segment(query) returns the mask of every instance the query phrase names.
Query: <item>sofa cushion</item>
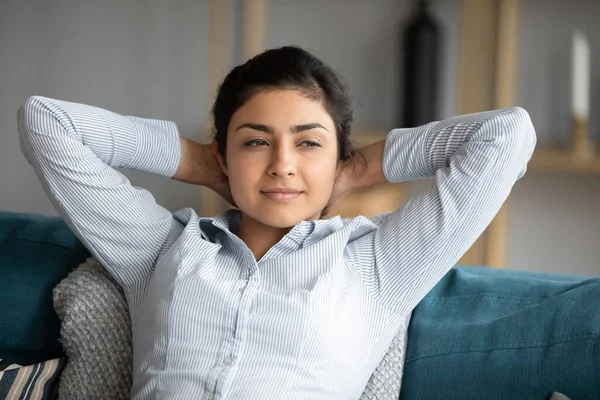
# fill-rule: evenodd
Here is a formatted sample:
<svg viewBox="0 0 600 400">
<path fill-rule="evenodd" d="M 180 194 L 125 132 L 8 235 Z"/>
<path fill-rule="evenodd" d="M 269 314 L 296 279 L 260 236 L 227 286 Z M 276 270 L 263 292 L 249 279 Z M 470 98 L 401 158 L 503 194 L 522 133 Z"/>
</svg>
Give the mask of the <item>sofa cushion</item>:
<svg viewBox="0 0 600 400">
<path fill-rule="evenodd" d="M 420 303 L 414 310 L 410 324 L 401 399 L 527 399 L 547 400 L 555 390 L 575 399 L 600 399 L 600 279 L 563 275 L 460 266 L 452 269 Z"/>
<path fill-rule="evenodd" d="M 2 285 L 0 292 L 0 358 L 10 360 L 18 364 L 27 365 L 59 357 L 64 354 L 58 339 L 60 324 L 53 308 L 52 290 L 71 271 L 88 257 L 89 253 L 60 218 L 20 213 L 0 212 L 0 281 Z"/>
</svg>

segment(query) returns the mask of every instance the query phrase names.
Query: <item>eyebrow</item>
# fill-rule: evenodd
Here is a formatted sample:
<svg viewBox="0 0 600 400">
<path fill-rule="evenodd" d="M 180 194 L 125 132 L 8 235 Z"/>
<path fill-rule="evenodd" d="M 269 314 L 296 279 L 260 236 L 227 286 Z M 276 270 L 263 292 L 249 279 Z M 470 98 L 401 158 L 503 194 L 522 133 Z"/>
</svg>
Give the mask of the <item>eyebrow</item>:
<svg viewBox="0 0 600 400">
<path fill-rule="evenodd" d="M 270 134 L 274 134 L 274 130 L 273 127 L 261 124 L 246 123 L 239 126 L 235 131 L 237 131 L 243 128 L 248 128 Z M 295 125 L 290 127 L 290 131 L 293 133 L 297 133 L 313 129 L 320 128 L 329 131 L 325 127 L 318 123 L 306 123 L 308 124 Z"/>
</svg>

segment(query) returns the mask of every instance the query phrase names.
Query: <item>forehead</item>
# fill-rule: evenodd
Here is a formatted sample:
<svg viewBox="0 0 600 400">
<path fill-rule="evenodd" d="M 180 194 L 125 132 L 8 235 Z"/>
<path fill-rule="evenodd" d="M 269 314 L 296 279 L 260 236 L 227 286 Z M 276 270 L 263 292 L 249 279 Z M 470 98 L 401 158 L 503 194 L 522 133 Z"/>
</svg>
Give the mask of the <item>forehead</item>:
<svg viewBox="0 0 600 400">
<path fill-rule="evenodd" d="M 241 123 L 249 122 L 269 124 L 273 125 L 286 124 L 284 125 L 318 122 L 329 127 L 333 127 L 334 123 L 331 117 L 324 107 L 322 100 L 311 99 L 297 90 L 288 89 L 286 90 L 268 90 L 259 92 L 255 94 L 242 105 L 232 116 L 232 120 Z"/>
</svg>

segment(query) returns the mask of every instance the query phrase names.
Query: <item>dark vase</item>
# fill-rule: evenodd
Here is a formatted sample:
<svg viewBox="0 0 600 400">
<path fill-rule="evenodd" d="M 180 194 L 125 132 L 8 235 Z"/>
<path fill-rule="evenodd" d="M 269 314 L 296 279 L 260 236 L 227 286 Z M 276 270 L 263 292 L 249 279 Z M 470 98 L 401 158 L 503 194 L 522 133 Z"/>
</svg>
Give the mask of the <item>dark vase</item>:
<svg viewBox="0 0 600 400">
<path fill-rule="evenodd" d="M 404 86 L 404 127 L 411 127 L 419 126 L 435 120 L 437 116 L 436 108 L 437 98 L 437 70 L 439 62 L 438 56 L 440 39 L 438 25 L 429 13 L 427 0 L 420 0 L 417 5 L 415 13 L 409 22 L 404 32 L 404 43 L 405 47 L 404 60 L 405 73 Z"/>
</svg>

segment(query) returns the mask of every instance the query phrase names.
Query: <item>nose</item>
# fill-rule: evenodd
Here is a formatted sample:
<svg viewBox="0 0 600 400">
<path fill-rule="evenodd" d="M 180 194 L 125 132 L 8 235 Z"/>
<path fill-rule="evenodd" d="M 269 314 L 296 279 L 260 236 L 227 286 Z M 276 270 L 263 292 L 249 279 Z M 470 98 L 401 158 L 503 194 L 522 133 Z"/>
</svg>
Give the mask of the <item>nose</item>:
<svg viewBox="0 0 600 400">
<path fill-rule="evenodd" d="M 287 177 L 292 176 L 296 174 L 296 163 L 293 152 L 292 150 L 286 148 L 286 146 L 278 146 L 273 148 L 271 162 L 268 169 L 268 174 L 273 177 Z"/>
</svg>

